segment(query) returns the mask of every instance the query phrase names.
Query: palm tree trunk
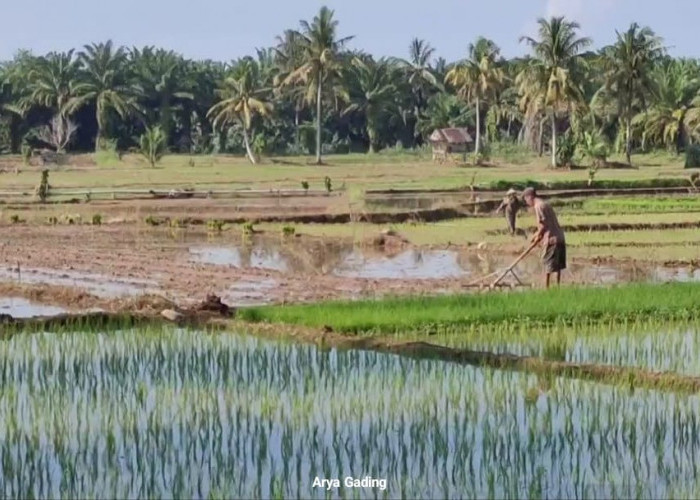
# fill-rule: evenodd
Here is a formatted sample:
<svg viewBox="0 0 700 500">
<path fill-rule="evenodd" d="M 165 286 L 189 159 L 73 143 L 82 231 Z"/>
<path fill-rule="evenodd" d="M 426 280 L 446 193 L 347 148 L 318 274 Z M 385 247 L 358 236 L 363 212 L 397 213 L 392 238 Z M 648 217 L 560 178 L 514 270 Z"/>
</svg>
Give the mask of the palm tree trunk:
<svg viewBox="0 0 700 500">
<path fill-rule="evenodd" d="M 316 118 L 317 122 L 316 133 L 316 165 L 322 165 L 321 148 L 321 132 L 322 94 L 322 71 L 320 71 L 318 77 L 317 87 L 316 106 Z"/>
<path fill-rule="evenodd" d="M 249 132 L 247 128 L 243 127 L 244 144 L 248 158 L 252 164 L 256 164 L 257 163 L 250 146 L 249 136 Z"/>
<path fill-rule="evenodd" d="M 97 131 L 95 143 L 95 152 L 99 152 L 101 148 L 102 144 L 103 124 L 103 119 L 102 106 L 100 105 L 99 96 L 96 106 L 96 111 Z"/>
<path fill-rule="evenodd" d="M 297 106 L 295 106 L 295 122 L 294 120 L 295 126 L 295 154 L 299 154 L 300 150 L 300 133 L 299 118 L 300 112 Z"/>
<path fill-rule="evenodd" d="M 538 151 L 539 157 L 543 157 L 544 147 L 544 124 L 545 120 L 544 117 L 540 120 L 539 127 L 538 142 L 538 146 L 539 150 Z"/>
<path fill-rule="evenodd" d="M 18 154 L 21 150 L 22 137 L 21 136 L 20 130 L 22 123 L 21 119 L 16 115 L 11 115 L 9 128 L 10 130 L 10 146 L 12 154 Z"/>
<path fill-rule="evenodd" d="M 631 165 L 631 119 L 628 115 L 626 122 L 626 130 L 625 141 L 626 139 L 625 149 L 626 159 L 628 164 Z"/>
<path fill-rule="evenodd" d="M 480 152 L 481 132 L 480 106 L 480 99 L 476 97 L 476 131 L 475 148 L 474 159 L 475 165 L 478 161 L 478 157 Z"/>
<path fill-rule="evenodd" d="M 555 112 L 552 112 L 551 120 L 552 134 L 552 142 L 551 146 L 552 160 L 552 168 L 557 168 L 557 146 L 556 123 L 556 116 Z"/>
</svg>

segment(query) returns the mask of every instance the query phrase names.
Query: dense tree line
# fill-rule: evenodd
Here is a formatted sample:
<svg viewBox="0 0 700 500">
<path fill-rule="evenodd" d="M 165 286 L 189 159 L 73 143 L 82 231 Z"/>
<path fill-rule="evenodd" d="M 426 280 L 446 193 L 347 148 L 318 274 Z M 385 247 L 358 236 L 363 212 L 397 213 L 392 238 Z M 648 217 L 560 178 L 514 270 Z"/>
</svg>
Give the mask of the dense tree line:
<svg viewBox="0 0 700 500">
<path fill-rule="evenodd" d="M 254 162 L 259 154 L 314 153 L 320 163 L 323 152 L 376 151 L 386 147 L 420 147 L 435 127 L 468 126 L 475 136 L 475 160 L 487 156 L 492 145 L 510 141 L 550 155 L 553 164 L 565 163 L 576 150 L 596 161 L 604 158 L 613 150 L 626 153 L 658 147 L 681 151 L 700 136 L 700 64 L 695 60 L 670 58 L 653 30 L 634 24 L 618 34 L 615 44 L 594 51 L 576 23 L 560 17 L 539 20 L 538 36 L 520 40 L 530 48 L 528 57 L 505 60 L 495 42 L 481 37 L 469 46 L 464 60 L 448 63 L 424 40 L 412 40 L 407 58 L 377 58 L 349 47 L 352 37 L 342 37 L 332 11 L 324 7 L 313 19 L 279 35 L 273 46 L 230 63 L 188 60 L 173 52 L 152 47 L 128 49 L 108 42 L 89 45 L 80 50 L 36 56 L 24 51 L 0 67 L 0 148 L 17 153 L 24 148 L 49 146 L 58 150 L 127 149 L 137 147 L 146 132 L 156 128 L 171 151 L 192 153 L 243 152 Z"/>
</svg>

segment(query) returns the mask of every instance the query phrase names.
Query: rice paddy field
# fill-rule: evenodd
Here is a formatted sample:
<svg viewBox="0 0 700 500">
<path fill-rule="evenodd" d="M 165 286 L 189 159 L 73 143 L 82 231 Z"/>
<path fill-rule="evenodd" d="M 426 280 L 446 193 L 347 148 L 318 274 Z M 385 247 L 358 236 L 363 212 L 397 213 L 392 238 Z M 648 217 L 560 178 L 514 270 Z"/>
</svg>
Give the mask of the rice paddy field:
<svg viewBox="0 0 700 500">
<path fill-rule="evenodd" d="M 700 496 L 700 376 L 699 201 L 678 158 L 634 158 L 640 169 L 605 169 L 595 177 L 597 194 L 577 192 L 587 186 L 588 170 L 551 170 L 528 163 L 499 162 L 488 168 L 432 164 L 427 158 L 398 154 L 333 157 L 322 167 L 307 165 L 305 159 L 283 159 L 252 167 L 237 158 L 167 156 L 156 170 L 128 155 L 116 165 L 95 165 L 86 157 L 51 172 L 52 195 L 46 204 L 33 199 L 39 171 L 28 167 L 0 177 L 0 223 L 9 235 L 0 250 L 6 269 L 0 269 L 0 282 L 18 298 L 42 300 L 42 314 L 77 313 L 97 309 L 123 314 L 142 312 L 157 297 L 149 326 L 45 326 L 4 330 L 0 348 L 0 497 L 17 498 L 694 498 Z M 565 231 L 571 262 L 561 290 L 479 294 L 466 283 L 511 261 L 526 245 L 535 220 L 525 211 L 517 219 L 521 234 L 508 235 L 503 218 L 491 212 L 507 188 L 534 184 L 546 188 Z M 200 300 L 213 292 L 238 309 L 236 317 L 186 327 L 160 322 L 163 307 Z M 8 297 L 4 312 L 17 318 L 32 316 L 37 305 Z M 539 282 L 539 263 L 534 253 L 517 268 L 527 285 Z M 194 188 L 200 197 L 167 199 L 163 192 Z M 418 210 L 450 210 L 450 218 L 421 218 Z M 361 217 L 388 213 L 381 223 Z M 332 178 L 333 192 L 324 187 L 325 176 Z M 377 236 L 393 237 L 376 246 Z"/>
<path fill-rule="evenodd" d="M 1 343 L 0 442 L 0 494 L 5 497 L 40 498 L 490 498 L 693 497 L 700 491 L 699 466 L 695 458 L 700 451 L 699 396 L 599 384 L 562 377 L 539 377 L 525 373 L 357 350 L 326 349 L 311 345 L 258 339 L 238 333 L 212 333 L 162 327 L 135 330 L 37 333 L 13 336 Z M 639 339 L 640 357 L 613 360 L 655 364 L 654 353 L 665 352 L 662 343 Z M 313 486 L 315 478 L 338 478 L 341 486 L 328 489 Z M 346 487 L 346 478 L 374 480 L 374 487 Z M 676 338 L 677 350 L 692 344 L 682 332 Z M 608 350 L 626 349 L 622 335 Z M 586 345 L 578 345 L 571 355 L 582 356 Z"/>
</svg>

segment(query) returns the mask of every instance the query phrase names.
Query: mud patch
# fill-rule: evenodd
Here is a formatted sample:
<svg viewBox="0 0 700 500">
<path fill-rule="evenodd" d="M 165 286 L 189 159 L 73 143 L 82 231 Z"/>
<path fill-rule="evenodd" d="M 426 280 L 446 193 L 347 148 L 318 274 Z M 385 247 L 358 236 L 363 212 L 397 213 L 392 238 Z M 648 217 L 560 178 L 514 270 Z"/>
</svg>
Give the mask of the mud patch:
<svg viewBox="0 0 700 500">
<path fill-rule="evenodd" d="M 0 280 L 22 284 L 43 284 L 61 287 L 69 287 L 84 290 L 92 295 L 102 298 L 116 298 L 150 293 L 156 290 L 157 284 L 151 280 L 129 279 L 113 279 L 102 275 L 75 271 L 68 271 L 37 268 L 0 269 Z"/>
<path fill-rule="evenodd" d="M 271 279 L 263 279 L 257 280 L 243 279 L 235 283 L 220 297 L 228 304 L 235 307 L 261 305 L 272 303 L 275 299 L 273 291 L 279 287 L 278 281 Z"/>
</svg>

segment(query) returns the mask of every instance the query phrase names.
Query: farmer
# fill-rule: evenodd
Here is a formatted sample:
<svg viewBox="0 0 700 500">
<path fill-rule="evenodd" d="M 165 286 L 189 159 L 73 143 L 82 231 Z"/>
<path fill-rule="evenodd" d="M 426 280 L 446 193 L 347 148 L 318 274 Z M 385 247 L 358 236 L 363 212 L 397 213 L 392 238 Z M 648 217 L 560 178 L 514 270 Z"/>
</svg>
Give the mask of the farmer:
<svg viewBox="0 0 700 500">
<path fill-rule="evenodd" d="M 496 211 L 496 213 L 499 213 L 505 209 L 505 215 L 511 235 L 514 235 L 516 231 L 516 219 L 517 213 L 523 206 L 517 195 L 517 192 L 512 188 L 508 190 L 503 201 Z"/>
<path fill-rule="evenodd" d="M 538 229 L 531 239 L 533 245 L 543 242 L 544 251 L 542 255 L 545 274 L 545 287 L 549 288 L 551 274 L 556 274 L 556 281 L 559 286 L 561 279 L 561 271 L 566 269 L 566 246 L 564 234 L 559 224 L 555 213 L 550 205 L 537 196 L 535 189 L 530 187 L 525 189 L 523 193 L 523 199 L 528 206 L 533 208 L 536 216 Z"/>
</svg>

